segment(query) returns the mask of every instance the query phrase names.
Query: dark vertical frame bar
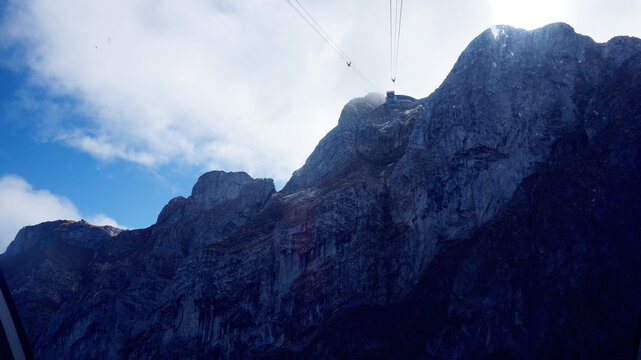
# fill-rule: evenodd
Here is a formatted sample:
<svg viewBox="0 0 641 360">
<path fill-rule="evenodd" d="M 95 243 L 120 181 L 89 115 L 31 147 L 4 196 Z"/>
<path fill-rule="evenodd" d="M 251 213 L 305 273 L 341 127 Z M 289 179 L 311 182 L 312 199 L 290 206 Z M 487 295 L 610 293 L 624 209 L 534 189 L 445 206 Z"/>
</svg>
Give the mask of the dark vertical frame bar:
<svg viewBox="0 0 641 360">
<path fill-rule="evenodd" d="M 33 356 L 27 340 L 26 334 L 23 327 L 18 313 L 3 274 L 0 269 L 0 289 L 4 300 L 11 316 L 11 323 L 2 323 L 2 329 L 0 329 L 2 338 L 0 341 L 0 346 L 8 348 L 0 350 L 0 354 L 6 355 L 5 352 L 11 355 L 10 359 L 14 359 L 14 351 L 21 350 L 26 360 L 33 360 Z M 12 349 L 9 342 L 5 329 L 10 329 L 8 328 L 13 327 L 17 333 L 21 349 Z"/>
</svg>

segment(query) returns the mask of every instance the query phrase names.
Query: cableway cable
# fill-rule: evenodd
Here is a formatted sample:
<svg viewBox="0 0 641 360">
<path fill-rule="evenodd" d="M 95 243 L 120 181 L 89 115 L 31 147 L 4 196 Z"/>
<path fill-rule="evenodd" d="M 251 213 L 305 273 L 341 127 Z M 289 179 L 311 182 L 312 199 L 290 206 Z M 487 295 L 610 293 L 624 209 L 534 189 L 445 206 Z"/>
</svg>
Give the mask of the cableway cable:
<svg viewBox="0 0 641 360">
<path fill-rule="evenodd" d="M 400 3 L 400 8 L 398 20 L 398 25 L 397 34 L 396 45 L 395 66 L 395 77 L 396 77 L 398 69 L 399 46 L 400 42 L 401 27 L 402 19 L 403 4 L 403 0 L 401 0 Z"/>
<path fill-rule="evenodd" d="M 393 84 L 396 80 L 395 73 L 395 63 L 396 41 L 397 37 L 396 35 L 397 31 L 398 9 L 398 0 L 390 0 L 390 78 Z"/>
<path fill-rule="evenodd" d="M 351 62 L 345 53 L 341 51 L 341 50 L 338 46 L 324 30 L 318 23 L 314 18 L 303 6 L 298 0 L 295 1 L 305 13 L 314 24 L 316 28 L 318 28 L 322 34 L 324 39 L 326 39 L 330 44 L 336 51 L 346 62 L 349 67 Z"/>
<path fill-rule="evenodd" d="M 402 19 L 403 4 L 403 0 L 400 0 L 400 7 L 399 4 L 399 0 L 390 0 L 390 71 L 390 76 L 392 83 L 395 83 L 397 77 L 400 39 Z"/>
<path fill-rule="evenodd" d="M 328 37 L 324 31 L 309 14 L 299 2 L 295 0 L 300 7 L 300 9 L 289 0 L 286 0 L 293 9 L 308 23 L 317 34 L 322 39 L 348 64 L 349 60 L 339 48 L 335 46 L 333 41 Z M 300 12 L 302 8 L 303 12 Z M 304 15 L 307 14 L 308 16 Z M 305 14 L 302 13 L 305 12 Z"/>
<path fill-rule="evenodd" d="M 353 70 L 358 76 L 374 89 L 378 91 L 378 89 L 363 73 L 357 65 L 352 62 L 350 58 L 346 55 L 327 33 L 318 23 L 313 17 L 303 6 L 298 0 L 293 0 L 296 4 L 296 5 L 290 0 L 286 0 L 291 7 L 298 13 L 317 34 L 337 55 L 341 57 L 348 67 Z"/>
</svg>

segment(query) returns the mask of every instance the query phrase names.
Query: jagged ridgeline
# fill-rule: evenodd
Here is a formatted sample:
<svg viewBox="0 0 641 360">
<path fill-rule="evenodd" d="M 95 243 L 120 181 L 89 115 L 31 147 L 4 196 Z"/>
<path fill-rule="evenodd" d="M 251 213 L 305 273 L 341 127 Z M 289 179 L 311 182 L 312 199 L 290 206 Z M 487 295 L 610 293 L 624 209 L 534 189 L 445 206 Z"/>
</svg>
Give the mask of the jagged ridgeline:
<svg viewBox="0 0 641 360">
<path fill-rule="evenodd" d="M 348 102 L 335 126 L 281 191 L 276 193 L 271 179 L 254 179 L 244 173 L 209 172 L 200 177 L 190 197 L 172 199 L 161 212 L 156 224 L 146 229 L 127 231 L 62 220 L 23 228 L 0 261 L 35 355 L 40 359 L 259 358 L 533 359 L 554 358 L 631 359 L 634 355 L 641 298 L 641 39 L 619 36 L 602 45 L 561 23 L 530 31 L 498 26 L 481 33 L 465 50 L 442 85 L 427 98 L 390 103 L 376 93 Z"/>
</svg>

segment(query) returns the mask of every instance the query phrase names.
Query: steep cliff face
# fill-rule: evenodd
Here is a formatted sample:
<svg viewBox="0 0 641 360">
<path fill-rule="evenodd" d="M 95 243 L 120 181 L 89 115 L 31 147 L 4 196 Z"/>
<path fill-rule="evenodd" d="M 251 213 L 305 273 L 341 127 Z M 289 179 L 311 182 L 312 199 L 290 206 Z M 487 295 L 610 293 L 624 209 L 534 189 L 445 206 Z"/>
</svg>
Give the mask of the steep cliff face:
<svg viewBox="0 0 641 360">
<path fill-rule="evenodd" d="M 641 297 L 640 240 L 641 40 L 621 36 L 601 45 L 560 23 L 529 32 L 508 27 L 489 28 L 468 46 L 441 87 L 426 99 L 391 106 L 374 94 L 347 103 L 336 127 L 321 142 L 280 193 L 275 193 L 271 180 L 256 180 L 243 173 L 212 172 L 201 176 L 190 197 L 172 199 L 159 215 L 157 224 L 147 229 L 119 232 L 82 223 L 56 222 L 23 229 L 0 260 L 36 354 L 40 357 L 179 358 L 345 358 L 532 358 L 561 357 L 630 358 Z M 53 267 L 58 275 L 47 277 Z"/>
<path fill-rule="evenodd" d="M 109 227 L 97 227 L 84 222 L 52 222 L 22 229 L 2 257 L 2 266 L 18 307 L 26 312 L 22 317 L 37 358 L 67 358 L 71 355 L 76 358 L 119 358 L 131 345 L 131 338 L 141 332 L 147 331 L 157 306 L 163 298 L 173 298 L 173 293 L 166 291 L 175 277 L 177 269 L 194 249 L 213 242 L 234 231 L 259 212 L 275 190 L 272 179 L 253 179 L 245 173 L 229 173 L 214 171 L 200 176 L 189 198 L 179 197 L 171 200 L 159 215 L 157 224 L 143 230 L 123 231 Z"/>
<path fill-rule="evenodd" d="M 402 301 L 386 305 L 360 304 L 332 319 L 305 350 L 296 354 L 302 358 L 345 358 L 536 359 L 545 358 L 626 359 L 634 355 L 641 297 L 641 211 L 641 52 L 620 63 L 595 92 L 588 105 L 577 114 L 581 117 L 579 127 L 554 142 L 545 163 L 537 165 L 536 170 L 520 182 L 507 204 L 493 218 L 467 237 L 450 239 L 439 247 L 417 284 Z M 590 136 L 590 126 L 600 119 L 608 123 Z M 293 357 L 291 353 L 278 355 Z"/>
</svg>

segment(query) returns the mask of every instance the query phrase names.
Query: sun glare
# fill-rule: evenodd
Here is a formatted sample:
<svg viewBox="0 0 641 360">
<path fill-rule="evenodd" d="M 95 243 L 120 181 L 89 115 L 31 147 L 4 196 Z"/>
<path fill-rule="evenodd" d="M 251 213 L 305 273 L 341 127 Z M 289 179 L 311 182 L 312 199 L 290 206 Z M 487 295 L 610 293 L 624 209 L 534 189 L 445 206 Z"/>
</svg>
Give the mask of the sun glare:
<svg viewBox="0 0 641 360">
<path fill-rule="evenodd" d="M 543 26 L 549 23 L 563 21 L 563 8 L 561 2 L 557 0 L 490 0 L 492 11 L 492 25 L 508 25 L 529 30 Z"/>
</svg>

